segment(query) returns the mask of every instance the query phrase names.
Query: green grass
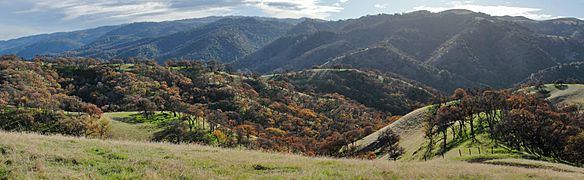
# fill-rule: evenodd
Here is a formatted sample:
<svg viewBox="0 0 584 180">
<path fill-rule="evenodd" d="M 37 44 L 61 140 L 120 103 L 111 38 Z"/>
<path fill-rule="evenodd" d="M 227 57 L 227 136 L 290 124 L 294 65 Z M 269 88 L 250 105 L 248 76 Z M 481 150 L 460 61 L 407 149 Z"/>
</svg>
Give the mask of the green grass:
<svg viewBox="0 0 584 180">
<path fill-rule="evenodd" d="M 0 132 L 0 178 L 17 179 L 207 179 L 211 178 L 216 179 L 529 179 L 583 179 L 584 175 L 581 168 L 569 167 L 553 164 L 548 164 L 528 168 L 517 166 L 471 163 L 462 161 L 436 160 L 425 162 L 397 162 L 377 160 L 373 161 L 363 160 L 302 157 L 298 155 L 269 153 L 254 151 L 227 149 L 196 145 L 175 145 L 169 144 L 89 139 L 58 136 L 45 136 L 30 134 Z M 526 162 L 532 164 L 541 162 Z M 515 163 L 527 163 L 522 161 Z"/>
<path fill-rule="evenodd" d="M 550 95 L 547 99 L 553 102 L 563 104 L 574 104 L 582 106 L 584 106 L 584 85 L 580 84 L 566 84 L 567 88 L 561 88 L 559 89 L 552 84 L 548 84 L 544 86 L 548 90 Z"/>
<path fill-rule="evenodd" d="M 110 139 L 122 140 L 145 141 L 151 141 L 153 133 L 161 129 L 151 124 L 143 123 L 130 123 L 127 121 L 133 117 L 131 116 L 140 113 L 138 112 L 113 112 L 111 113 L 104 113 L 103 118 L 111 119 L 111 129 L 108 135 Z"/>
<path fill-rule="evenodd" d="M 145 118 L 141 112 L 110 112 L 108 113 L 104 113 L 103 118 L 111 119 L 111 129 L 108 135 L 109 138 L 119 140 L 149 141 L 152 139 L 152 135 L 156 132 L 162 130 L 164 127 L 168 127 L 168 124 L 174 121 L 179 119 L 179 117 L 175 117 L 169 112 L 156 112 L 149 118 Z M 200 128 L 204 126 L 201 121 L 196 126 Z M 208 123 L 205 123 L 205 128 L 208 129 Z"/>
</svg>

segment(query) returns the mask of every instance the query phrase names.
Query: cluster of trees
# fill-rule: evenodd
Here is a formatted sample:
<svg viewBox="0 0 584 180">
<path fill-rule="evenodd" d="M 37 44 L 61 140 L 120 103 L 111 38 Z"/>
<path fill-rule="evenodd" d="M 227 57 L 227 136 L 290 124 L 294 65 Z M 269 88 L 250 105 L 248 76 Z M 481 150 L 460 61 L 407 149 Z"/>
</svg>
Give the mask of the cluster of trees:
<svg viewBox="0 0 584 180">
<path fill-rule="evenodd" d="M 80 98 L 68 95 L 67 91 L 62 88 L 60 82 L 61 78 L 57 72 L 50 68 L 44 68 L 41 62 L 26 62 L 14 56 L 4 56 L 0 62 L 0 128 L 4 130 L 15 131 L 31 131 L 43 133 L 57 133 L 71 135 L 77 135 L 96 136 L 103 137 L 109 129 L 109 122 L 101 120 L 102 110 L 93 104 L 84 102 Z"/>
<path fill-rule="evenodd" d="M 577 106 L 556 106 L 536 95 L 519 92 L 512 93 L 508 90 L 474 90 L 466 91 L 458 88 L 450 100 L 434 105 L 431 109 L 432 118 L 428 118 L 428 125 L 426 129 L 426 136 L 429 142 L 427 155 L 431 155 L 434 145 L 442 139 L 441 153 L 446 152 L 452 143 L 458 140 L 470 138 L 474 141 L 478 134 L 487 133 L 489 138 L 496 144 L 500 143 L 512 149 L 527 152 L 534 155 L 553 158 L 558 160 L 581 164 L 584 160 L 581 155 L 584 150 L 584 146 L 577 146 L 583 143 L 584 130 L 584 115 Z M 448 137 L 452 139 L 451 144 L 447 142 Z"/>
<path fill-rule="evenodd" d="M 338 69 L 320 69 L 316 68 L 297 72 L 274 75 L 271 79 L 287 81 L 291 83 L 300 91 L 307 93 L 337 93 L 343 95 L 369 107 L 371 107 L 397 115 L 403 115 L 408 113 L 414 109 L 427 105 L 439 92 L 416 82 L 404 80 L 394 75 L 388 74 L 384 74 L 374 70 L 368 70 L 346 69 L 342 67 L 335 67 Z"/>
<path fill-rule="evenodd" d="M 263 79 L 256 75 L 232 72 L 230 67 L 213 61 L 204 63 L 195 61 L 169 61 L 164 65 L 160 65 L 153 61 L 132 59 L 126 60 L 114 60 L 107 62 L 90 59 L 40 57 L 30 61 L 24 61 L 15 57 L 3 57 L 0 63 L 2 83 L 0 101 L 6 107 L 23 107 L 34 108 L 47 112 L 83 116 L 98 120 L 102 112 L 125 111 L 141 111 L 146 118 L 155 118 L 157 112 L 163 111 L 172 116 L 173 121 L 165 124 L 164 130 L 156 133 L 153 140 L 180 143 L 198 143 L 217 144 L 228 147 L 243 146 L 248 148 L 313 155 L 342 156 L 339 149 L 389 124 L 392 114 L 363 105 L 342 95 L 331 93 L 300 93 L 293 84 L 283 80 Z M 55 121 L 60 122 L 64 117 L 58 116 Z M 85 130 L 84 134 L 90 134 L 94 131 Z M 88 128 L 93 123 L 85 123 Z"/>
</svg>

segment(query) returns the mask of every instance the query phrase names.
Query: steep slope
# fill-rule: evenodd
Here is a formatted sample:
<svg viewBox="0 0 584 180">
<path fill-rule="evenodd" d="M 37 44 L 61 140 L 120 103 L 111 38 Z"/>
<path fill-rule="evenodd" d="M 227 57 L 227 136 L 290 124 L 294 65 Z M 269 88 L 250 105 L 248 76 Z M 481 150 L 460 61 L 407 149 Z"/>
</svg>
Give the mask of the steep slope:
<svg viewBox="0 0 584 180">
<path fill-rule="evenodd" d="M 529 81 L 534 82 L 553 83 L 558 80 L 571 81 L 567 83 L 580 83 L 584 82 L 584 62 L 573 62 L 575 63 L 563 64 L 542 70 L 532 74 L 529 78 L 524 81 L 529 83 Z"/>
<path fill-rule="evenodd" d="M 400 136 L 399 144 L 404 149 L 404 153 L 400 159 L 401 161 L 422 160 L 423 158 L 423 152 L 419 152 L 426 143 L 426 141 L 423 126 L 428 117 L 428 107 L 423 107 L 405 115 L 398 120 L 387 126 L 351 144 L 352 152 L 367 152 L 365 151 L 379 152 L 379 149 L 371 149 L 377 145 L 375 144 L 378 138 L 384 131 L 391 130 Z"/>
<path fill-rule="evenodd" d="M 473 82 L 455 74 L 426 65 L 406 55 L 392 46 L 385 45 L 368 48 L 336 58 L 323 65 L 325 67 L 333 67 L 339 65 L 349 65 L 356 68 L 362 68 L 375 69 L 384 72 L 393 73 L 409 79 L 414 80 L 443 91 L 451 91 L 458 87 L 481 87 L 481 84 Z"/>
<path fill-rule="evenodd" d="M 519 17 L 497 17 L 465 10 L 450 10 L 438 13 L 421 11 L 399 15 L 386 15 L 366 16 L 361 18 L 341 21 L 307 21 L 294 27 L 287 36 L 275 41 L 235 64 L 236 68 L 250 70 L 264 73 L 269 72 L 301 69 L 316 66 L 349 65 L 355 67 L 365 67 L 398 74 L 410 79 L 422 82 L 432 87 L 445 91 L 449 91 L 458 87 L 474 87 L 487 86 L 500 88 L 513 86 L 534 72 L 563 63 L 569 63 L 582 59 L 584 55 L 584 46 L 578 38 L 581 30 L 579 21 L 568 19 L 561 19 L 546 21 L 536 21 Z M 447 73 L 441 78 L 428 78 L 428 73 L 437 76 L 438 72 Z M 395 63 L 396 59 L 409 59 L 412 63 Z M 398 69 L 414 69 L 412 72 Z M 348 59 L 356 54 L 358 58 Z M 427 67 L 413 67 L 422 65 Z"/>
<path fill-rule="evenodd" d="M 174 34 L 158 38 L 148 38 L 130 42 L 116 46 L 107 48 L 107 51 L 99 51 L 93 54 L 87 54 L 85 56 L 105 58 L 125 58 L 129 57 L 148 58 L 154 58 L 160 61 L 172 58 L 182 59 L 211 60 L 217 60 L 221 62 L 231 62 L 243 57 L 279 37 L 289 30 L 293 26 L 290 24 L 276 21 L 266 20 L 259 20 L 255 18 L 234 17 L 232 18 L 225 18 L 201 27 L 192 30 L 179 32 Z"/>
<path fill-rule="evenodd" d="M 412 110 L 412 108 L 421 106 L 431 101 L 439 92 L 415 82 L 408 82 L 398 77 L 379 73 L 362 71 L 353 69 L 312 69 L 303 71 L 281 74 L 269 75 L 268 78 L 276 80 L 283 80 L 291 83 L 298 90 L 305 93 L 337 93 L 354 100 L 369 107 L 376 108 L 383 111 L 387 111 L 395 115 L 403 115 Z"/>
<path fill-rule="evenodd" d="M 287 36 L 279 39 L 267 45 L 260 50 L 235 63 L 235 67 L 241 69 L 245 69 L 254 71 L 264 73 L 276 70 L 277 71 L 285 69 L 294 69 L 294 70 L 306 68 L 324 63 L 328 60 L 353 48 L 351 44 L 346 41 L 340 40 L 337 34 L 323 31 L 310 34 L 306 34 L 294 36 Z"/>
<path fill-rule="evenodd" d="M 528 29 L 512 24 L 485 19 L 478 19 L 463 32 L 458 34 L 448 41 L 430 57 L 427 63 L 435 67 L 453 72 L 473 81 L 482 83 L 499 88 L 508 87 L 520 81 L 532 73 L 558 64 L 558 60 L 538 45 L 539 39 L 536 34 L 532 33 Z"/>
</svg>

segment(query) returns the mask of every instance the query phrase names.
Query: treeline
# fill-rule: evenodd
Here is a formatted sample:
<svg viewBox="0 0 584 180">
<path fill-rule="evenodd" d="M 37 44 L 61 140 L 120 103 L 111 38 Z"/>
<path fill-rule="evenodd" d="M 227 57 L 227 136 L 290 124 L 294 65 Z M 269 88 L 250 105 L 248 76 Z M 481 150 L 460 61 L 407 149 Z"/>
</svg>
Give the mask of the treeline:
<svg viewBox="0 0 584 180">
<path fill-rule="evenodd" d="M 476 142 L 476 135 L 486 133 L 493 143 L 503 145 L 511 149 L 529 153 L 537 156 L 553 158 L 557 160 L 577 164 L 584 162 L 584 145 L 584 131 L 584 115 L 577 106 L 556 106 L 535 94 L 528 94 L 522 91 L 514 92 L 507 90 L 472 90 L 466 91 L 458 88 L 450 100 L 444 100 L 440 103 L 433 106 L 430 111 L 432 118 L 428 119 L 425 137 L 429 140 L 426 157 L 433 157 L 432 151 L 437 144 L 441 143 L 439 154 L 443 154 L 458 140 L 470 139 Z"/>
<path fill-rule="evenodd" d="M 141 111 L 146 118 L 151 118 L 159 111 L 165 111 L 175 118 L 161 131 L 156 133 L 153 140 L 180 143 L 199 143 L 216 144 L 227 147 L 243 146 L 248 148 L 284 152 L 291 152 L 312 155 L 343 156 L 338 150 L 342 147 L 380 129 L 390 123 L 392 114 L 365 106 L 355 101 L 335 93 L 300 93 L 291 83 L 281 80 L 267 80 L 253 74 L 237 73 L 231 72 L 230 67 L 213 61 L 205 63 L 196 61 L 169 61 L 164 65 L 160 65 L 153 61 L 137 60 L 113 60 L 107 62 L 89 59 L 40 57 L 28 62 L 13 56 L 3 56 L 0 61 L 1 87 L 0 101 L 4 109 L 17 108 L 34 108 L 46 113 L 54 113 L 66 116 L 87 116 L 97 121 L 103 112 L 128 111 Z M 47 133 L 80 134 L 64 131 L 47 131 Z M 55 115 L 54 122 L 62 122 L 63 117 Z M 26 121 L 20 118 L 1 123 L 8 124 L 14 121 Z M 61 127 L 60 123 L 53 123 L 52 127 Z M 43 119 L 33 115 L 35 122 Z M 87 129 L 94 123 L 84 123 Z M 85 134 L 93 134 L 91 130 L 84 130 Z M 23 130 L 15 128 L 3 128 L 7 130 Z M 79 122 L 86 122 L 81 118 L 75 118 Z M 27 112 L 15 111 L 20 115 Z M 28 129 L 28 131 L 36 131 L 39 129 Z"/>
</svg>

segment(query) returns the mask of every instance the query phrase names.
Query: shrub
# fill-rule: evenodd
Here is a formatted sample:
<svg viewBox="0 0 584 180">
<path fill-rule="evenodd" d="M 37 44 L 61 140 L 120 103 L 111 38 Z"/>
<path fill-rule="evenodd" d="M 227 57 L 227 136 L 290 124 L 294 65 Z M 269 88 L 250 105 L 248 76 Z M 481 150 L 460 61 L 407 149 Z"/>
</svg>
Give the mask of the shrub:
<svg viewBox="0 0 584 180">
<path fill-rule="evenodd" d="M 8 131 L 19 131 L 38 132 L 44 134 L 60 134 L 78 136 L 104 136 L 110 127 L 109 121 L 104 119 L 99 119 L 95 117 L 87 115 L 80 115 L 66 114 L 62 112 L 35 109 L 33 108 L 20 108 L 4 107 L 0 109 L 0 129 Z"/>
</svg>

